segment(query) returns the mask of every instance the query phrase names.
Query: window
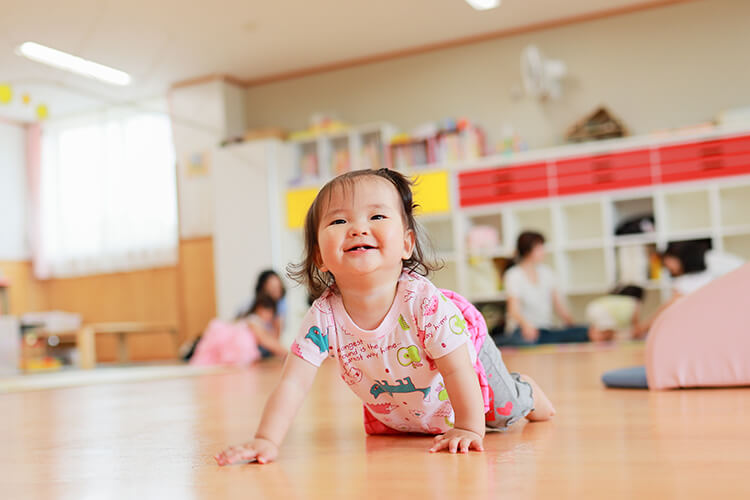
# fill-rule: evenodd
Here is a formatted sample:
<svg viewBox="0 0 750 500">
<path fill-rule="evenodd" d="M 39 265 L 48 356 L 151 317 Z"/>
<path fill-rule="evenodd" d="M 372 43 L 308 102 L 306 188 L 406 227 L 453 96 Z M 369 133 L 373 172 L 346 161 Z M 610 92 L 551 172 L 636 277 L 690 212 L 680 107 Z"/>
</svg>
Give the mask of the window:
<svg viewBox="0 0 750 500">
<path fill-rule="evenodd" d="M 92 116 L 43 125 L 39 174 L 31 177 L 33 202 L 36 206 L 35 249 L 35 272 L 39 278 L 75 276 L 123 271 L 176 264 L 178 235 L 175 160 L 169 119 L 166 114 L 143 111 L 110 111 Z"/>
</svg>

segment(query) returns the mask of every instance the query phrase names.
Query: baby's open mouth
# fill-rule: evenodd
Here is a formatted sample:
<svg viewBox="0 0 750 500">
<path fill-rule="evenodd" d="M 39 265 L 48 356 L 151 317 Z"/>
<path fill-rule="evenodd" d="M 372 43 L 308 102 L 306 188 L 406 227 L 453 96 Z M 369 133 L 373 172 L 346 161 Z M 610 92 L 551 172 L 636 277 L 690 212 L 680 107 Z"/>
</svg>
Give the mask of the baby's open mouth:
<svg viewBox="0 0 750 500">
<path fill-rule="evenodd" d="M 363 251 L 376 248 L 376 247 L 369 245 L 357 245 L 346 250 L 346 252 L 361 251 Z"/>
</svg>

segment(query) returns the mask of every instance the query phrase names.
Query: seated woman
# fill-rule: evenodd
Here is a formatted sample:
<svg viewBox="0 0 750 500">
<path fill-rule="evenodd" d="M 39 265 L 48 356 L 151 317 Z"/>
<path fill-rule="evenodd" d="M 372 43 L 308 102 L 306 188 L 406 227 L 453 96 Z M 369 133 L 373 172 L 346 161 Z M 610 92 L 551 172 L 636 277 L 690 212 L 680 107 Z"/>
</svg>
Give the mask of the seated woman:
<svg viewBox="0 0 750 500">
<path fill-rule="evenodd" d="M 498 345 L 523 345 L 557 343 L 580 342 L 588 341 L 587 327 L 575 326 L 572 317 L 565 306 L 558 291 L 554 272 L 543 263 L 545 255 L 544 236 L 539 233 L 526 231 L 519 235 L 517 242 L 517 257 L 518 263 L 506 271 L 504 278 L 507 295 L 508 323 L 508 335 L 497 340 Z M 566 326 L 562 328 L 554 327 L 553 311 L 557 314 Z"/>
<path fill-rule="evenodd" d="M 245 366 L 254 362 L 261 358 L 261 349 L 282 357 L 286 355 L 287 349 L 282 346 L 272 330 L 268 326 L 273 320 L 276 310 L 276 302 L 270 297 L 266 295 L 259 295 L 251 307 L 248 315 L 231 323 L 216 319 L 212 320 L 197 344 L 195 351 L 190 360 L 191 365 L 222 365 Z"/>
</svg>

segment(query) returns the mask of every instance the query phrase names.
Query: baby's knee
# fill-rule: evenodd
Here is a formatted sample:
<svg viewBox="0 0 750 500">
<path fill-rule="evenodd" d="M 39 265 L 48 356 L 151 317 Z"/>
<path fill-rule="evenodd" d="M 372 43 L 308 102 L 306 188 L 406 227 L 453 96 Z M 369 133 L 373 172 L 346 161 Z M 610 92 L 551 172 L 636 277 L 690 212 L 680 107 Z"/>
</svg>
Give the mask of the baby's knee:
<svg viewBox="0 0 750 500">
<path fill-rule="evenodd" d="M 520 375 L 516 373 L 510 373 L 515 385 L 510 391 L 495 394 L 493 400 L 494 408 L 491 408 L 487 415 L 486 422 L 488 427 L 499 429 L 504 429 L 521 419 L 527 416 L 534 408 L 533 390 L 531 384 Z"/>
</svg>

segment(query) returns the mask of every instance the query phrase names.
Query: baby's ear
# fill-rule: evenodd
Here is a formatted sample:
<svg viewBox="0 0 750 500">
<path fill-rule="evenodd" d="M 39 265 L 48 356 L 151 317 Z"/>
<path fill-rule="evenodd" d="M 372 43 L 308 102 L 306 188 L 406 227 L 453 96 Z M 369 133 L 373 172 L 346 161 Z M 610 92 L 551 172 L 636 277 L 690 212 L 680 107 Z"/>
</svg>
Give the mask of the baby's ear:
<svg viewBox="0 0 750 500">
<path fill-rule="evenodd" d="M 321 257 L 319 250 L 315 250 L 315 253 L 313 259 L 315 265 L 319 270 L 322 273 L 328 272 L 328 268 L 324 264 Z"/>
<path fill-rule="evenodd" d="M 402 259 L 406 260 L 412 257 L 416 240 L 416 236 L 414 230 L 410 229 L 406 229 L 404 236 L 404 247 L 402 255 Z"/>
</svg>

